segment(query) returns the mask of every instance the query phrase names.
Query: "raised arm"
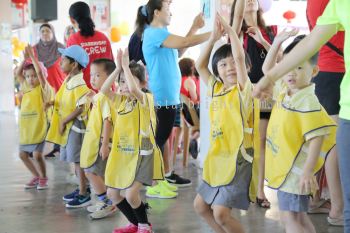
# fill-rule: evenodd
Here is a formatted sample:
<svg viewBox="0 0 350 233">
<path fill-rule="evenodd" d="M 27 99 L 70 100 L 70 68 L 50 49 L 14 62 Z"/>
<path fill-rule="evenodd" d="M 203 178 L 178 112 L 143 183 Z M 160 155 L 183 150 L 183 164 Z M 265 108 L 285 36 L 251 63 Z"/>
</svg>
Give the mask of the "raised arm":
<svg viewBox="0 0 350 233">
<path fill-rule="evenodd" d="M 25 49 L 25 51 L 28 55 L 30 58 L 32 62 L 36 73 L 39 81 L 42 88 L 45 89 L 46 85 L 47 85 L 46 76 L 45 78 L 42 70 L 37 59 L 34 54 L 33 49 L 30 45 L 27 45 Z"/>
<path fill-rule="evenodd" d="M 107 96 L 108 96 L 109 92 L 110 91 L 112 86 L 115 81 L 119 76 L 121 72 L 121 64 L 122 54 L 122 50 L 119 49 L 117 53 L 117 60 L 116 65 L 117 65 L 116 69 L 112 72 L 103 84 L 100 91 Z"/>
<path fill-rule="evenodd" d="M 272 95 L 272 88 L 275 82 L 288 72 L 295 68 L 301 63 L 307 60 L 315 54 L 337 31 L 337 24 L 332 24 L 330 25 L 317 25 L 310 34 L 298 43 L 293 50 L 284 57 L 279 64 L 275 66 L 264 75 L 266 76 L 262 78 L 255 87 L 254 96 L 258 98 L 264 98 Z"/>
<path fill-rule="evenodd" d="M 122 58 L 122 67 L 124 72 L 127 85 L 130 92 L 136 99 L 142 103 L 143 103 L 143 98 L 144 94 L 141 89 L 137 84 L 134 77 L 133 76 L 129 67 L 130 62 L 129 61 L 129 57 L 128 50 L 127 47 L 124 51 Z"/>
<path fill-rule="evenodd" d="M 190 29 L 186 36 L 186 37 L 194 35 L 198 32 L 197 31 L 205 25 L 204 16 L 203 18 L 203 13 L 201 13 L 196 16 Z M 187 49 L 188 48 L 181 48 L 183 49 L 179 49 L 179 57 L 180 57 L 184 54 Z"/>
<path fill-rule="evenodd" d="M 232 25 L 232 29 L 236 32 L 237 35 L 240 35 L 244 18 L 244 11 L 246 3 L 246 0 L 237 0 L 234 6 L 234 3 L 231 8 L 231 15 L 230 24 Z"/>
<path fill-rule="evenodd" d="M 262 68 L 263 73 L 265 74 L 276 65 L 278 57 L 280 56 L 281 44 L 289 38 L 295 36 L 298 32 L 299 30 L 295 28 L 295 29 L 292 30 L 287 32 L 287 29 L 285 29 L 275 37 L 274 41 L 266 57 L 263 65 Z"/>
<path fill-rule="evenodd" d="M 210 35 L 210 32 L 206 32 L 208 33 L 197 34 L 199 35 L 192 35 L 184 37 L 178 36 L 179 35 L 170 34 L 167 38 L 163 43 L 162 46 L 167 48 L 180 49 L 180 50 L 183 49 L 190 47 L 195 46 L 204 42 L 207 41 Z"/>
<path fill-rule="evenodd" d="M 20 84 L 24 84 L 22 83 L 25 82 L 25 78 L 23 74 L 23 70 L 25 61 L 25 59 L 22 61 L 21 61 L 16 71 L 16 75 L 15 73 L 17 79 Z"/>
<path fill-rule="evenodd" d="M 237 34 L 233 29 L 221 16 L 217 14 L 220 21 L 224 29 L 228 34 L 231 42 L 232 54 L 235 62 L 237 74 L 237 79 L 239 85 L 242 90 L 245 86 L 246 81 L 249 79 L 245 62 L 245 55 L 243 47 L 239 39 Z"/>
<path fill-rule="evenodd" d="M 213 32 L 212 30 L 208 43 L 202 50 L 200 55 L 196 62 L 196 68 L 201 78 L 207 86 L 209 78 L 212 75 L 208 67 L 211 52 L 213 49 L 215 42 L 219 40 L 222 36 L 223 34 L 223 30 L 219 22 L 217 16 L 215 19 Z"/>
</svg>

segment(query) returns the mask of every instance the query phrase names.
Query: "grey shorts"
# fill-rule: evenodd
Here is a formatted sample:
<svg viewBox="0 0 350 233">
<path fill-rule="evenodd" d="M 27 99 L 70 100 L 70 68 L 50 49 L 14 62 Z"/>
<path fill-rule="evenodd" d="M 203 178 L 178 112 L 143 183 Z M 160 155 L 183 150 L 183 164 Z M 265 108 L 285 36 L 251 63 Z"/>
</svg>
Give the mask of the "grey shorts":
<svg viewBox="0 0 350 233">
<path fill-rule="evenodd" d="M 135 179 L 135 181 L 137 181 L 141 183 L 146 186 L 151 186 L 152 184 L 153 178 L 154 158 L 153 154 L 151 155 L 143 156 L 139 156 L 139 157 L 136 174 Z"/>
<path fill-rule="evenodd" d="M 61 145 L 60 150 L 60 159 L 61 161 L 65 161 L 71 163 L 80 163 L 80 153 L 83 141 L 84 134 L 82 133 L 75 132 L 74 130 L 70 129 L 66 146 L 62 147 Z M 77 128 L 81 129 L 85 129 L 84 123 L 82 121 L 74 120 L 74 124 Z"/>
<path fill-rule="evenodd" d="M 106 165 L 107 163 L 107 158 L 106 160 L 102 160 L 101 156 L 98 155 L 97 158 L 96 162 L 90 167 L 89 168 L 85 168 L 84 171 L 86 172 L 95 174 L 101 177 L 104 177 Z"/>
<path fill-rule="evenodd" d="M 44 148 L 45 142 L 44 140 L 44 142 L 37 144 L 21 145 L 19 147 L 19 151 L 23 151 L 29 153 L 33 153 L 34 151 L 42 153 Z"/>
<path fill-rule="evenodd" d="M 307 212 L 309 208 L 309 204 L 310 196 L 308 195 L 299 195 L 285 192 L 281 191 L 278 191 L 277 194 L 279 208 L 281 211 L 300 212 Z"/>
<path fill-rule="evenodd" d="M 236 174 L 234 178 L 228 185 L 216 187 L 211 187 L 210 185 L 203 181 L 197 190 L 198 193 L 208 205 L 217 205 L 244 210 L 248 209 L 250 204 L 249 195 L 249 189 L 252 173 L 252 164 L 240 157 L 237 162 L 237 167 Z"/>
</svg>

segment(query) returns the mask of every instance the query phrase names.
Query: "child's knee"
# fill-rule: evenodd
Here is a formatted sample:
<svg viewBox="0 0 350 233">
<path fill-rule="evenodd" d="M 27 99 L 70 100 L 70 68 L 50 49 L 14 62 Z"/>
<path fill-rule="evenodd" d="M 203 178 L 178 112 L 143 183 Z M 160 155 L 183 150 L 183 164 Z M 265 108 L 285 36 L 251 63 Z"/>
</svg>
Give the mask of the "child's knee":
<svg viewBox="0 0 350 233">
<path fill-rule="evenodd" d="M 107 195 L 110 200 L 112 200 L 113 203 L 118 203 L 123 200 L 123 198 L 120 194 L 120 192 L 121 191 L 110 188 L 108 188 L 107 191 Z"/>
<path fill-rule="evenodd" d="M 25 160 L 28 159 L 29 155 L 27 152 L 21 151 L 19 155 L 19 156 L 21 160 Z"/>
<path fill-rule="evenodd" d="M 38 153 L 37 152 L 33 153 L 33 156 L 36 161 L 42 161 L 43 160 L 42 153 Z"/>
<path fill-rule="evenodd" d="M 193 204 L 195 210 L 197 214 L 202 216 L 206 214 L 206 213 L 211 210 L 210 209 L 209 205 L 207 205 L 201 197 L 197 195 L 197 196 L 194 201 Z"/>
<path fill-rule="evenodd" d="M 227 221 L 230 216 L 228 212 L 220 209 L 219 210 L 215 209 L 214 208 L 213 215 L 216 223 L 222 226 L 225 225 L 226 225 Z"/>
</svg>

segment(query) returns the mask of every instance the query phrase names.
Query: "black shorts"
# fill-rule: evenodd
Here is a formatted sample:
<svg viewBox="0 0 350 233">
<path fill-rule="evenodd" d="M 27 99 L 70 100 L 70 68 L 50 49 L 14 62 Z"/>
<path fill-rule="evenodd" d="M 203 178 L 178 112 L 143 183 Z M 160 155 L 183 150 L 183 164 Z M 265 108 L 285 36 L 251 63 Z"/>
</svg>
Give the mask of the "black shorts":
<svg viewBox="0 0 350 233">
<path fill-rule="evenodd" d="M 344 74 L 345 73 L 329 72 L 319 72 L 317 76 L 313 78 L 313 82 L 315 83 L 315 93 L 319 100 L 321 104 L 325 109 L 329 115 L 338 115 L 340 110 L 340 104 L 339 106 L 340 96 L 340 85 L 342 81 Z"/>
<path fill-rule="evenodd" d="M 189 108 L 186 104 L 183 104 L 183 108 L 182 111 L 185 119 L 187 123 L 191 125 L 192 126 L 194 126 L 194 124 L 190 113 Z M 199 119 L 200 117 L 200 109 L 199 104 L 197 104 L 193 106 L 195 109 L 196 113 Z"/>
<path fill-rule="evenodd" d="M 260 112 L 260 119 L 265 119 L 269 120 L 271 115 L 271 112 Z"/>
</svg>

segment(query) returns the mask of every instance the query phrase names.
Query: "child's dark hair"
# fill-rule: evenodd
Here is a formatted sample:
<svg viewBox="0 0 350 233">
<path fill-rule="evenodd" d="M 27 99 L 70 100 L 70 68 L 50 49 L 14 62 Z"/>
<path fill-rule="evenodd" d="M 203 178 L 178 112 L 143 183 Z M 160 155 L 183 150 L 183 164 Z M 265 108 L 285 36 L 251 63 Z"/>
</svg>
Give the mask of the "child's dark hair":
<svg viewBox="0 0 350 233">
<path fill-rule="evenodd" d="M 179 61 L 179 66 L 181 73 L 182 76 L 193 76 L 194 74 L 195 67 L 195 63 L 193 59 L 189 58 L 184 58 Z"/>
<path fill-rule="evenodd" d="M 219 75 L 217 67 L 219 61 L 226 58 L 230 56 L 232 56 L 232 51 L 231 44 L 224 44 L 219 48 L 217 49 L 212 58 L 212 69 L 215 76 L 220 78 Z M 245 50 L 245 64 L 248 71 L 248 73 L 252 66 L 252 65 L 251 61 L 248 54 L 247 54 Z"/>
<path fill-rule="evenodd" d="M 64 56 L 70 61 L 70 63 L 76 62 L 78 65 L 78 67 L 79 71 L 83 69 L 84 67 L 80 64 L 74 59 L 68 56 Z"/>
<path fill-rule="evenodd" d="M 289 53 L 300 41 L 306 37 L 306 35 L 300 35 L 296 37 L 295 37 L 292 43 L 287 46 L 283 52 L 283 55 L 285 55 Z M 309 61 L 311 65 L 317 65 L 319 53 L 317 52 L 316 54 L 311 57 L 308 61 Z"/>
<path fill-rule="evenodd" d="M 141 36 L 143 33 L 146 25 L 151 23 L 153 21 L 154 15 L 154 11 L 157 10 L 161 10 L 163 3 L 164 0 L 149 0 L 147 4 L 139 7 L 137 12 L 136 27 L 136 31 L 139 36 Z"/>
<path fill-rule="evenodd" d="M 145 74 L 145 69 L 142 65 L 135 62 L 136 61 L 131 61 L 129 65 L 130 70 L 132 75 L 136 77 L 142 85 L 146 83 Z M 142 88 L 142 91 L 148 93 L 149 93 L 149 90 L 145 89 L 147 88 Z M 118 82 L 120 81 L 120 77 L 119 75 Z"/>
<path fill-rule="evenodd" d="M 80 34 L 85 37 L 93 36 L 95 32 L 95 25 L 91 17 L 90 9 L 88 5 L 84 2 L 78 1 L 80 2 L 76 2 L 70 6 L 69 11 L 69 15 L 78 23 L 80 31 Z"/>
<path fill-rule="evenodd" d="M 35 68 L 33 64 L 31 63 L 27 64 L 26 63 L 23 67 L 23 72 L 29 70 L 34 70 L 35 72 Z"/>
<path fill-rule="evenodd" d="M 107 74 L 108 75 L 109 75 L 116 69 L 116 65 L 114 61 L 110 59 L 106 58 L 99 58 L 101 59 L 97 59 L 92 62 L 92 64 L 99 65 L 103 65 L 104 69 L 104 70 Z"/>
<path fill-rule="evenodd" d="M 46 23 L 44 23 L 40 26 L 39 30 L 40 30 L 44 27 L 46 27 L 50 29 L 52 32 L 53 30 L 50 24 Z"/>
</svg>

